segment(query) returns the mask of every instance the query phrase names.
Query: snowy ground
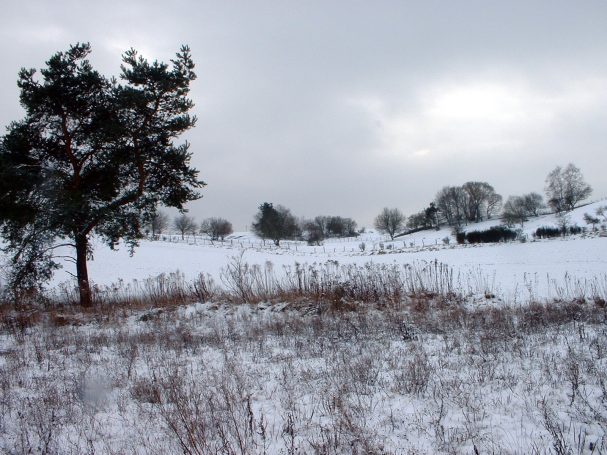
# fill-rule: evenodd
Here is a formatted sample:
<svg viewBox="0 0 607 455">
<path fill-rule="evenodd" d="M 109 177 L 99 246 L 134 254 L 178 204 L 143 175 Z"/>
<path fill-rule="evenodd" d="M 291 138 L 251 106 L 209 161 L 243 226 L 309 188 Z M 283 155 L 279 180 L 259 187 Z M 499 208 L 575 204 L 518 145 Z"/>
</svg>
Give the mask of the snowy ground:
<svg viewBox="0 0 607 455">
<path fill-rule="evenodd" d="M 224 305 L 202 304 L 122 315 L 101 313 L 78 325 L 68 324 L 61 313 L 48 315 L 48 321 L 25 330 L 8 324 L 0 335 L 0 450 L 5 453 L 260 454 L 440 454 L 479 453 L 534 454 L 599 454 L 607 451 L 607 342 L 605 305 L 579 304 L 469 310 L 455 302 L 415 299 L 393 307 L 360 306 L 353 311 L 333 311 L 328 307 L 297 309 L 282 305 Z"/>
</svg>

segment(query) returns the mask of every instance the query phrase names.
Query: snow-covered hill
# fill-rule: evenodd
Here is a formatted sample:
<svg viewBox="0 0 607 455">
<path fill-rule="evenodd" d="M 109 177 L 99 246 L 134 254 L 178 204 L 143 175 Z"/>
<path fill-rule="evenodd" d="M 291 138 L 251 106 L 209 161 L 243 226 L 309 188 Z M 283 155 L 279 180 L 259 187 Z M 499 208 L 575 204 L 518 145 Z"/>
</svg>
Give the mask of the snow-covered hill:
<svg viewBox="0 0 607 455">
<path fill-rule="evenodd" d="M 439 230 L 426 230 L 398 237 L 397 240 L 403 241 L 408 244 L 423 245 L 429 245 L 442 243 L 444 238 L 449 238 L 450 242 L 456 241 L 450 226 L 444 226 Z M 522 226 L 518 224 L 511 229 L 520 229 L 526 236 L 529 240 L 533 239 L 533 235 L 538 228 L 543 227 L 559 227 L 559 221 L 557 215 L 553 213 L 536 217 L 530 217 Z M 584 214 L 588 213 L 594 216 L 597 208 L 607 206 L 607 200 L 601 200 L 577 208 L 566 214 L 568 225 L 573 226 L 585 227 L 591 230 L 592 226 L 587 225 L 584 220 Z M 463 226 L 463 231 L 486 230 L 493 226 L 501 225 L 502 221 L 498 218 L 484 221 L 477 223 L 473 223 Z"/>
<path fill-rule="evenodd" d="M 180 271 L 188 279 L 193 279 L 200 273 L 209 273 L 220 284 L 222 269 L 237 256 L 249 263 L 263 265 L 271 261 L 275 273 L 283 273 L 284 268 L 296 264 L 321 264 L 329 260 L 344 264 L 364 264 L 369 262 L 383 264 L 406 264 L 436 261 L 449 265 L 457 276 L 462 287 L 479 287 L 479 283 L 507 300 L 518 301 L 530 298 L 550 298 L 555 296 L 563 286 L 574 287 L 584 282 L 607 282 L 607 238 L 596 235 L 580 235 L 548 240 L 534 241 L 531 235 L 539 226 L 557 226 L 554 214 L 530 219 L 523 227 L 530 241 L 479 245 L 457 245 L 449 228 L 419 232 L 390 241 L 384 236 L 370 229 L 358 238 L 340 239 L 329 239 L 321 246 L 310 246 L 303 242 L 284 242 L 277 248 L 270 242 L 264 242 L 249 232 L 235 233 L 223 242 L 210 242 L 202 238 L 188 238 L 184 241 L 177 237 L 156 241 L 143 241 L 131 258 L 126 247 L 113 251 L 102 245 L 95 245 L 94 260 L 90 262 L 90 276 L 95 283 L 105 285 L 121 281 L 139 280 L 165 273 Z M 570 215 L 571 223 L 584 226 L 583 217 L 585 212 L 593 213 L 596 208 L 607 203 L 602 201 L 575 209 Z M 63 269 L 56 273 L 52 286 L 72 280 L 73 264 L 66 262 Z M 467 226 L 469 230 L 485 229 L 499 223 L 497 219 Z M 448 245 L 442 241 L 446 236 L 451 240 Z"/>
</svg>

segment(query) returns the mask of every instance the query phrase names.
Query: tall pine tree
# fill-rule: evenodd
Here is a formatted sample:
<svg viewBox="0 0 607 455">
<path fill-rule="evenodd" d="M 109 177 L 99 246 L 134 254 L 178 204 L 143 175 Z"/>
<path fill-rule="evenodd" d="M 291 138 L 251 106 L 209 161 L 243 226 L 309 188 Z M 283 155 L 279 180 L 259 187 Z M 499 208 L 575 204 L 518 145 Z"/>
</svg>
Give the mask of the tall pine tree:
<svg viewBox="0 0 607 455">
<path fill-rule="evenodd" d="M 26 113 L 25 118 L 10 124 L 0 146 L 0 230 L 12 259 L 11 283 L 16 291 L 29 290 L 52 276 L 53 270 L 58 267 L 54 254 L 56 247 L 68 245 L 74 248 L 77 278 L 81 305 L 91 305 L 92 301 L 87 265 L 91 253 L 90 238 L 96 234 L 112 248 L 123 238 L 132 249 L 143 236 L 142 227 L 151 220 L 159 204 L 183 209 L 184 203 L 201 197 L 196 190 L 205 184 L 198 179 L 198 171 L 190 166 L 189 143 L 174 143 L 180 135 L 194 126 L 197 119 L 188 113 L 194 105 L 188 97 L 190 83 L 195 79 L 194 66 L 188 47 L 184 46 L 170 65 L 155 61 L 150 63 L 131 49 L 124 54 L 120 80 L 105 77 L 93 69 L 87 57 L 91 51 L 90 44 L 76 44 L 67 51 L 57 53 L 50 58 L 38 79 L 35 69 L 22 69 L 19 74 L 20 101 Z"/>
</svg>

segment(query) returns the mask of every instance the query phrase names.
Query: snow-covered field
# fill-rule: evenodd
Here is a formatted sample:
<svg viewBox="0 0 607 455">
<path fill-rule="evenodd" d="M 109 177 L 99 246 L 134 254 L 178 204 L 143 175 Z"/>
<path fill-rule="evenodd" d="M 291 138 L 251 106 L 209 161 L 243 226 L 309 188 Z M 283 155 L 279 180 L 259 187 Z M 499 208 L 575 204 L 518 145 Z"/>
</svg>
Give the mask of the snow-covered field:
<svg viewBox="0 0 607 455">
<path fill-rule="evenodd" d="M 210 242 L 202 238 L 189 237 L 182 241 L 179 236 L 165 237 L 167 241 L 142 241 L 131 258 L 126 247 L 114 252 L 102 245 L 97 245 L 90 266 L 90 276 L 95 283 L 106 285 L 122 280 L 143 279 L 163 273 L 182 272 L 187 279 L 192 279 L 200 273 L 209 273 L 219 282 L 222 269 L 236 257 L 242 256 L 245 263 L 262 265 L 269 261 L 274 265 L 274 270 L 279 274 L 282 267 L 295 264 L 325 263 L 328 259 L 343 264 L 405 264 L 423 261 L 436 261 L 449 265 L 461 278 L 462 288 L 473 286 L 480 281 L 489 284 L 491 292 L 511 302 L 558 297 L 563 288 L 591 282 L 607 280 L 607 238 L 596 233 L 555 239 L 533 241 L 532 233 L 540 226 L 557 226 L 554 214 L 530 219 L 522 228 L 529 240 L 524 243 L 518 242 L 478 245 L 457 245 L 448 226 L 440 230 L 422 231 L 390 241 L 384 236 L 371 231 L 351 239 L 329 239 L 321 246 L 309 246 L 304 242 L 283 241 L 279 249 L 267 241 L 265 245 L 251 233 L 236 233 L 223 242 Z M 583 218 L 584 212 L 593 213 L 598 206 L 607 205 L 607 201 L 602 201 L 576 209 L 570 215 L 570 224 L 586 227 Z M 73 265 L 66 262 L 64 270 L 56 273 L 54 284 L 72 279 L 67 272 L 73 272 Z M 500 223 L 496 219 L 468 226 L 469 230 L 483 230 Z M 450 239 L 448 246 L 443 241 L 444 237 Z M 365 249 L 361 252 L 361 243 L 365 243 Z"/>
<path fill-rule="evenodd" d="M 131 258 L 126 249 L 114 252 L 98 245 L 89 271 L 100 286 L 179 271 L 189 280 L 208 272 L 220 287 L 227 285 L 225 271 L 229 265 L 257 264 L 281 277 L 298 264 L 317 265 L 305 270 L 336 272 L 341 265 L 378 273 L 371 284 L 390 289 L 393 270 L 404 270 L 403 277 L 417 277 L 428 285 L 423 292 L 409 292 L 398 300 L 344 301 L 338 292 L 282 301 L 274 299 L 247 304 L 221 300 L 174 305 L 167 303 L 120 308 L 102 305 L 89 312 L 73 307 L 2 309 L 0 331 L 0 451 L 4 453 L 263 454 L 432 454 L 437 453 L 596 454 L 607 453 L 607 238 L 594 233 L 556 239 L 483 245 L 444 244 L 450 230 L 420 232 L 391 242 L 371 231 L 356 239 L 329 241 L 315 248 L 300 242 L 286 242 L 279 248 L 264 246 L 248 233 L 236 234 L 222 244 L 191 238 L 184 241 L 144 241 Z M 550 214 L 525 224 L 525 232 L 556 224 Z M 582 216 L 603 202 L 575 210 L 570 219 L 583 227 Z M 50 286 L 53 290 L 70 276 L 61 271 Z M 453 293 L 437 281 L 451 279 Z M 483 229 L 496 223 L 487 222 L 469 229 Z"/>
</svg>

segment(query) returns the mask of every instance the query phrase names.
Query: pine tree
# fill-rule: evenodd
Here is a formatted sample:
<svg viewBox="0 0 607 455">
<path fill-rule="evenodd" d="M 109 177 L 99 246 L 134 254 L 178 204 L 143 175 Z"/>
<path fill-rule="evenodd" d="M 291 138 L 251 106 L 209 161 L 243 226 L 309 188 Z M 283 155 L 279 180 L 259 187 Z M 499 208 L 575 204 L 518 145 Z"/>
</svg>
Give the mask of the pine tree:
<svg viewBox="0 0 607 455">
<path fill-rule="evenodd" d="M 276 246 L 279 246 L 280 240 L 294 238 L 300 234 L 298 225 L 295 218 L 287 208 L 280 205 L 276 207 L 271 203 L 266 202 L 260 205 L 253 224 L 253 231 L 263 239 L 270 239 L 274 242 Z"/>
<path fill-rule="evenodd" d="M 16 291 L 38 287 L 58 266 L 52 253 L 59 244 L 74 247 L 80 301 L 84 306 L 92 304 L 87 262 L 91 252 L 90 236 L 97 235 L 112 248 L 123 238 L 132 250 L 143 236 L 142 227 L 151 221 L 158 204 L 181 209 L 186 202 L 200 197 L 196 190 L 205 184 L 198 180 L 198 171 L 189 166 L 191 156 L 188 143 L 174 144 L 177 138 L 195 125 L 196 119 L 188 114 L 194 104 L 188 99 L 189 85 L 196 77 L 189 49 L 184 46 L 170 65 L 155 61 L 150 63 L 131 49 L 124 54 L 120 80 L 105 77 L 93 69 L 86 57 L 92 52 L 89 44 L 76 44 L 64 52 L 58 52 L 49 59 L 39 79 L 34 69 L 22 69 L 19 74 L 20 101 L 26 114 L 24 119 L 11 123 L 0 147 L 0 230 L 12 259 L 11 283 Z"/>
</svg>

